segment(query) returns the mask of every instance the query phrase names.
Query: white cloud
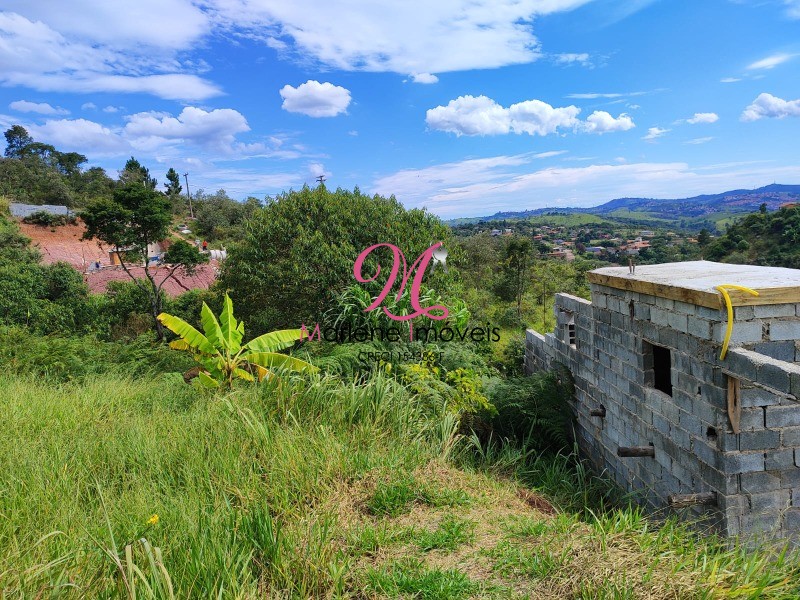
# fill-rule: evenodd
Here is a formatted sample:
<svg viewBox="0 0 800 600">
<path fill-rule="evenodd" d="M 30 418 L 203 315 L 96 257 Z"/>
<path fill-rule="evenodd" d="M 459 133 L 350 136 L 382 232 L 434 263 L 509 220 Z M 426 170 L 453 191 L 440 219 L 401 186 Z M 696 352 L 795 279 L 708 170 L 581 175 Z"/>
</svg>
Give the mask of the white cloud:
<svg viewBox="0 0 800 600">
<path fill-rule="evenodd" d="M 163 13 L 158 9 L 159 19 L 147 18 L 145 28 L 138 8 L 121 8 L 115 4 L 95 2 L 97 10 L 77 11 L 72 3 L 43 4 L 11 0 L 23 14 L 0 11 L 0 84 L 25 86 L 41 91 L 80 92 L 140 92 L 177 100 L 205 99 L 221 93 L 215 85 L 193 74 L 181 72 L 184 66 L 175 58 L 175 45 L 182 41 L 188 44 L 196 35 L 180 35 L 183 25 L 161 20 Z M 112 8 L 116 17 L 108 23 L 98 19 Z M 164 9 L 171 15 L 170 7 L 180 4 L 181 0 L 166 0 Z M 162 3 L 146 0 L 129 6 L 146 7 Z M 81 23 L 97 32 L 93 35 L 83 32 Z M 124 35 L 106 37 L 107 32 L 130 32 Z M 90 0 L 79 0 L 88 6 Z M 38 18 L 43 11 L 49 15 Z"/>
<path fill-rule="evenodd" d="M 91 150 L 93 156 L 104 155 L 116 155 L 128 153 L 131 148 L 130 144 L 117 132 L 98 123 L 81 118 L 72 120 L 67 119 L 46 121 L 44 125 L 29 125 L 28 129 L 33 138 L 53 145 L 62 150 L 86 152 Z"/>
<path fill-rule="evenodd" d="M 186 49 L 210 29 L 209 15 L 195 3 L 188 0 L 139 0 L 127 3 L 108 2 L 103 0 L 71 0 L 67 2 L 32 2 L 28 0 L 3 0 L 3 10 L 23 15 L 33 21 L 39 21 L 58 30 L 61 34 L 90 40 L 96 44 L 102 44 L 120 48 L 136 48 L 142 45 L 157 48 Z"/>
<path fill-rule="evenodd" d="M 47 115 L 64 115 L 69 114 L 69 111 L 60 107 L 54 107 L 47 103 L 38 103 L 22 100 L 10 102 L 9 107 L 10 109 L 20 112 L 29 112 Z"/>
<path fill-rule="evenodd" d="M 563 65 L 570 65 L 577 64 L 588 67 L 592 66 L 589 53 L 562 53 L 560 54 L 556 54 L 553 58 L 556 64 Z"/>
<path fill-rule="evenodd" d="M 429 73 L 416 73 L 411 75 L 412 80 L 414 83 L 427 84 L 436 84 L 439 80 L 437 76 Z"/>
<path fill-rule="evenodd" d="M 587 93 L 572 93 L 567 95 L 566 97 L 572 99 L 610 99 L 644 95 L 648 92 L 638 91 L 637 92 L 621 93 L 599 93 L 595 92 Z"/>
<path fill-rule="evenodd" d="M 771 69 L 797 56 L 796 54 L 777 53 L 752 63 L 746 67 L 749 70 Z"/>
<path fill-rule="evenodd" d="M 81 105 L 81 109 L 84 110 L 94 110 L 98 107 L 92 102 L 86 102 Z"/>
<path fill-rule="evenodd" d="M 323 164 L 317 162 L 313 162 L 308 164 L 308 171 L 310 178 L 316 180 L 317 178 L 322 177 L 326 180 L 333 174 L 330 171 L 326 170 Z"/>
<path fill-rule="evenodd" d="M 621 113 L 616 119 L 606 111 L 595 111 L 588 117 L 583 125 L 583 129 L 589 133 L 600 134 L 621 131 L 626 131 L 636 127 L 631 117 L 625 113 Z"/>
<path fill-rule="evenodd" d="M 647 134 L 641 138 L 644 140 L 651 140 L 656 139 L 661 137 L 665 134 L 671 130 L 663 128 L 655 127 L 650 127 Z"/>
<path fill-rule="evenodd" d="M 539 100 L 529 100 L 511 105 L 508 110 L 511 128 L 516 133 L 526 133 L 530 135 L 545 135 L 556 133 L 561 129 L 574 128 L 579 122 L 576 117 L 580 112 L 579 108 L 572 106 L 555 108 L 548 104 Z"/>
<path fill-rule="evenodd" d="M 112 105 L 108 105 L 101 110 L 106 113 L 116 113 L 120 111 L 121 107 L 114 106 Z"/>
<path fill-rule="evenodd" d="M 686 119 L 686 122 L 690 124 L 709 124 L 714 123 L 719 120 L 718 114 L 711 112 L 713 113 L 695 113 L 693 117 Z"/>
<path fill-rule="evenodd" d="M 791 101 L 787 101 L 767 93 L 761 93 L 743 112 L 740 119 L 745 122 L 758 120 L 762 118 L 783 118 L 789 116 L 800 117 L 800 99 Z"/>
<path fill-rule="evenodd" d="M 323 83 L 313 80 L 309 80 L 296 88 L 287 84 L 279 92 L 283 99 L 282 108 L 289 112 L 299 113 L 313 117 L 333 117 L 345 112 L 351 101 L 351 93 L 343 87 L 337 86 L 327 82 Z"/>
<path fill-rule="evenodd" d="M 725 83 L 729 83 L 738 82 L 742 80 L 741 78 L 731 77 L 721 78 L 720 82 Z"/>
<path fill-rule="evenodd" d="M 784 0 L 784 4 L 787 6 L 786 13 L 790 18 L 800 19 L 800 0 Z"/>
<path fill-rule="evenodd" d="M 359 134 L 357 130 L 350 130 L 349 132 L 348 130 L 348 135 L 355 137 L 357 137 Z"/>
<path fill-rule="evenodd" d="M 249 26 L 262 35 L 283 40 L 298 54 L 337 69 L 401 73 L 439 73 L 528 63 L 540 57 L 538 41 L 533 33 L 531 23 L 536 16 L 577 8 L 589 0 L 441 0 L 434 2 L 423 0 L 375 0 L 344 11 L 338 3 L 321 3 L 315 0 L 295 0 L 291 2 L 277 2 L 266 0 L 216 0 L 219 14 L 233 26 Z"/>
<path fill-rule="evenodd" d="M 701 138 L 696 138 L 683 142 L 686 144 L 697 145 L 706 143 L 714 139 L 714 137 L 699 137 Z"/>
<path fill-rule="evenodd" d="M 440 106 L 430 109 L 426 113 L 426 123 L 430 128 L 459 135 L 494 135 L 510 133 L 510 120 L 508 111 L 493 100 L 485 96 L 475 97 L 468 95 L 450 101 L 447 106 Z"/>
<path fill-rule="evenodd" d="M 605 111 L 596 111 L 583 122 L 577 119 L 581 109 L 573 105 L 556 108 L 540 100 L 529 100 L 513 104 L 506 108 L 486 96 L 475 97 L 468 95 L 450 101 L 447 106 L 439 106 L 426 112 L 426 124 L 432 129 L 463 135 L 499 135 L 511 133 L 543 136 L 558 133 L 569 129 L 600 134 L 615 131 L 625 131 L 635 126 L 631 118 L 624 113 L 615 118 Z"/>
<path fill-rule="evenodd" d="M 535 170 L 529 164 L 533 158 L 529 154 L 464 160 L 417 169 L 407 169 L 376 179 L 371 190 L 384 195 L 393 194 L 407 206 L 426 206 L 439 216 L 450 217 L 473 215 L 487 215 L 499 210 L 521 210 L 541 207 L 590 206 L 620 197 L 643 197 L 666 198 L 685 197 L 735 188 L 754 188 L 773 181 L 792 181 L 800 179 L 800 166 L 755 166 L 751 164 L 706 165 L 693 167 L 684 162 L 650 163 L 595 164 L 572 168 L 552 167 Z"/>
<path fill-rule="evenodd" d="M 162 142 L 187 142 L 224 152 L 234 151 L 235 134 L 246 132 L 250 129 L 244 116 L 234 109 L 217 109 L 209 111 L 190 106 L 184 108 L 177 118 L 159 113 L 138 113 L 130 116 L 123 132 L 136 146 L 157 148 Z"/>
</svg>

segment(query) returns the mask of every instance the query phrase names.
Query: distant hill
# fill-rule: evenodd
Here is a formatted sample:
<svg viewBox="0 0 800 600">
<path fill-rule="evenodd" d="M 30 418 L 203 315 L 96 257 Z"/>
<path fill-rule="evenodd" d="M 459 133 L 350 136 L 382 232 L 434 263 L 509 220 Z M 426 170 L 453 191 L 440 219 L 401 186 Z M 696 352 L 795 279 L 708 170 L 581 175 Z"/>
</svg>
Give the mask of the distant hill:
<svg viewBox="0 0 800 600">
<path fill-rule="evenodd" d="M 774 212 L 755 212 L 741 219 L 729 227 L 726 233 L 711 242 L 705 250 L 705 257 L 711 260 L 741 264 L 749 264 L 800 268 L 800 205 L 780 209 Z"/>
<path fill-rule="evenodd" d="M 585 213 L 645 224 L 662 221 L 681 222 L 685 227 L 697 229 L 701 227 L 720 228 L 733 217 L 757 211 L 762 204 L 766 204 L 768 210 L 773 211 L 785 203 L 800 202 L 800 185 L 771 184 L 754 190 L 738 189 L 716 194 L 677 199 L 625 198 L 615 199 L 595 207 L 567 208 L 545 208 L 523 211 L 505 211 L 482 217 L 454 219 L 447 223 L 454 225 L 492 221 L 524 219 L 550 214 L 564 214 Z"/>
</svg>

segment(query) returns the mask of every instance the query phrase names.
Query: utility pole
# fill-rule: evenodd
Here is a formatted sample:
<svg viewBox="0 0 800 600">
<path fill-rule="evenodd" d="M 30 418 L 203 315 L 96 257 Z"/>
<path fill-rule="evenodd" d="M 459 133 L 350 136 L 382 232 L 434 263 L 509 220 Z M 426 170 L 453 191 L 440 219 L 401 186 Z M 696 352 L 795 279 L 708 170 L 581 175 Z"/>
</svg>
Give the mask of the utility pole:
<svg viewBox="0 0 800 600">
<path fill-rule="evenodd" d="M 324 175 L 320 175 L 316 177 L 317 182 L 321 185 L 324 184 L 325 179 Z"/>
<path fill-rule="evenodd" d="M 186 183 L 186 187 L 187 195 L 189 201 L 190 217 L 192 219 L 194 219 L 192 200 L 189 188 L 188 177 L 188 173 L 187 171 L 184 175 Z"/>
</svg>

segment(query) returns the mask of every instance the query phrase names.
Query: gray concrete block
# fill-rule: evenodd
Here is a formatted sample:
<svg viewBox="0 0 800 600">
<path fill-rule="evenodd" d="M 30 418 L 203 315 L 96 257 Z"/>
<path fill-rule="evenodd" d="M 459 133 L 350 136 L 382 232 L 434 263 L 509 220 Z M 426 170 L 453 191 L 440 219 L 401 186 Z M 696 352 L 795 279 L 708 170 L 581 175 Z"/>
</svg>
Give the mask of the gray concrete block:
<svg viewBox="0 0 800 600">
<path fill-rule="evenodd" d="M 800 320 L 774 320 L 770 322 L 770 339 L 774 341 L 779 340 L 795 340 L 800 339 Z"/>
<path fill-rule="evenodd" d="M 794 341 L 772 341 L 770 342 L 764 342 L 754 345 L 753 350 L 760 353 L 777 360 L 789 362 L 793 362 L 795 357 L 796 350 Z"/>
<path fill-rule="evenodd" d="M 740 431 L 744 432 L 749 431 L 756 431 L 764 429 L 765 423 L 764 409 L 759 407 L 759 408 L 741 409 L 740 427 Z"/>
<path fill-rule="evenodd" d="M 772 428 L 795 427 L 800 425 L 800 405 L 796 406 L 769 406 L 765 408 L 766 414 L 766 428 Z"/>
<path fill-rule="evenodd" d="M 748 494 L 755 494 L 777 490 L 781 488 L 781 477 L 774 472 L 761 471 L 763 472 L 743 473 L 740 476 L 740 484 L 742 492 Z"/>
<path fill-rule="evenodd" d="M 653 324 L 660 326 L 669 326 L 669 318 L 672 313 L 666 309 L 657 307 L 652 307 L 650 311 L 650 319 Z"/>
<path fill-rule="evenodd" d="M 766 358 L 761 354 L 741 348 L 730 349 L 722 363 L 723 368 L 737 374 L 742 380 L 756 381 L 758 373 L 758 368 Z"/>
<path fill-rule="evenodd" d="M 784 428 L 780 431 L 781 435 L 781 446 L 786 447 L 800 446 L 800 427 L 793 427 L 791 428 Z"/>
<path fill-rule="evenodd" d="M 790 377 L 789 364 L 782 361 L 778 361 L 772 358 L 766 357 L 763 362 L 759 365 L 757 379 L 758 382 L 781 392 L 790 393 Z"/>
<path fill-rule="evenodd" d="M 734 312 L 734 321 L 746 321 L 754 319 L 755 317 L 753 306 L 736 306 L 733 308 Z"/>
<path fill-rule="evenodd" d="M 794 467 L 794 452 L 791 448 L 787 450 L 775 450 L 767 451 L 765 455 L 765 470 L 782 470 Z"/>
<path fill-rule="evenodd" d="M 759 305 L 753 306 L 754 316 L 759 319 L 781 317 L 789 317 L 797 315 L 796 309 L 800 308 L 800 304 L 775 304 L 773 305 Z"/>
<path fill-rule="evenodd" d="M 759 406 L 770 406 L 780 404 L 780 397 L 773 393 L 762 388 L 754 387 L 742 387 L 740 393 L 741 407 L 748 408 Z"/>
<path fill-rule="evenodd" d="M 752 450 L 767 450 L 779 448 L 780 443 L 780 432 L 775 430 L 767 430 L 747 432 L 741 432 L 739 435 L 739 448 L 741 451 Z M 769 453 L 767 460 L 769 463 Z M 771 467 L 767 466 L 768 470 Z"/>
<path fill-rule="evenodd" d="M 750 534 L 766 534 L 775 532 L 780 530 L 782 526 L 780 513 L 752 513 L 741 516 L 741 531 Z"/>
<path fill-rule="evenodd" d="M 753 343 L 762 341 L 762 323 L 759 321 L 748 321 L 744 322 L 735 322 L 731 334 L 730 343 L 734 344 L 743 343 Z M 716 342 L 723 343 L 726 331 L 726 323 L 717 323 L 713 325 L 712 339 Z"/>
<path fill-rule="evenodd" d="M 687 332 L 691 335 L 703 339 L 711 339 L 712 333 L 712 323 L 711 321 L 694 316 L 689 316 L 687 319 Z"/>
<path fill-rule="evenodd" d="M 800 508 L 791 507 L 783 513 L 783 526 L 786 531 L 796 532 L 800 532 Z"/>
<path fill-rule="evenodd" d="M 750 504 L 751 509 L 754 513 L 773 512 L 777 513 L 789 507 L 791 503 L 791 495 L 789 490 L 776 490 L 768 492 L 748 495 L 748 499 Z"/>
<path fill-rule="evenodd" d="M 764 453 L 752 452 L 746 453 L 731 453 L 725 454 L 722 462 L 723 466 L 723 471 L 728 474 L 745 473 L 761 471 L 765 471 L 765 466 Z"/>
<path fill-rule="evenodd" d="M 790 489 L 800 489 L 800 468 L 796 467 L 791 467 L 781 472 L 781 488 Z"/>
</svg>

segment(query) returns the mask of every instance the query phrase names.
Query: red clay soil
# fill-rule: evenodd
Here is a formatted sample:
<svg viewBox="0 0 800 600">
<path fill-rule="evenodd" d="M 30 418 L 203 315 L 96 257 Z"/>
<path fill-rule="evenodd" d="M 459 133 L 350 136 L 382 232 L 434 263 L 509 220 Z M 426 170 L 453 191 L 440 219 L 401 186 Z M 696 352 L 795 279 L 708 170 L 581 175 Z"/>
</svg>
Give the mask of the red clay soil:
<svg viewBox="0 0 800 600">
<path fill-rule="evenodd" d="M 85 229 L 82 223 L 52 228 L 18 222 L 21 232 L 32 240 L 32 245 L 41 252 L 44 263 L 66 262 L 84 274 L 84 279 L 92 292 L 101 293 L 105 291 L 110 281 L 124 281 L 131 280 L 122 268 L 111 264 L 107 248 L 96 241 L 82 241 L 81 237 Z M 208 264 L 199 266 L 193 276 L 178 274 L 164 285 L 163 289 L 168 295 L 175 296 L 191 289 L 207 289 L 216 278 L 219 266 L 216 260 Z M 159 284 L 170 272 L 167 267 L 151 267 L 151 271 Z M 134 267 L 129 269 L 136 277 L 144 277 L 144 267 Z M 96 270 L 92 267 L 96 261 L 100 263 L 100 270 Z"/>
</svg>

